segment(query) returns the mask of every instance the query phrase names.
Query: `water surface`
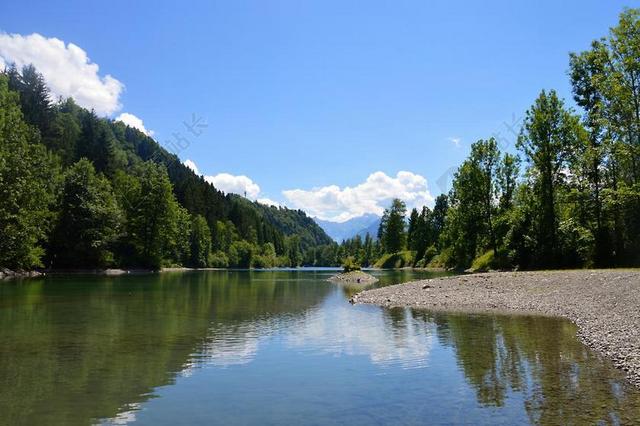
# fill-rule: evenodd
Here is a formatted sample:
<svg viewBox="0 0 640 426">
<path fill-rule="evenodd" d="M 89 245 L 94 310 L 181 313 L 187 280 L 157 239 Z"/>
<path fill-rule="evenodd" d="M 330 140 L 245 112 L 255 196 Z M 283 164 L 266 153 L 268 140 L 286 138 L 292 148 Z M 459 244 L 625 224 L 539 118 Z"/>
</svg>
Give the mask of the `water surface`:
<svg viewBox="0 0 640 426">
<path fill-rule="evenodd" d="M 0 283 L 0 425 L 161 424 L 524 424 L 632 424 L 640 419 L 640 392 L 625 383 L 622 374 L 575 339 L 575 327 L 567 321 L 542 317 L 440 314 L 408 309 L 385 309 L 375 306 L 349 305 L 348 297 L 360 289 L 326 282 L 332 271 L 211 271 L 116 277 L 57 277 Z M 408 271 L 377 272 L 382 286 L 428 274 Z"/>
</svg>

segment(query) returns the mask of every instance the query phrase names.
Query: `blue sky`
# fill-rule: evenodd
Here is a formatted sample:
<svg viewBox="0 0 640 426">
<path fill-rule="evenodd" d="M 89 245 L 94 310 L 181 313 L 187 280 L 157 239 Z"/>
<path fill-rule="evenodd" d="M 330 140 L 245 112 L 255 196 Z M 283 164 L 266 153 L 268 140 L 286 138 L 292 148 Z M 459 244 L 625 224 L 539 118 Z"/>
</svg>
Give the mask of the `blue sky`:
<svg viewBox="0 0 640 426">
<path fill-rule="evenodd" d="M 369 211 L 377 212 L 391 195 L 404 195 L 411 206 L 427 202 L 447 187 L 441 177 L 463 160 L 472 141 L 494 135 L 507 142 L 515 139 L 508 126 L 514 127 L 542 88 L 554 88 L 567 99 L 571 96 L 567 73 L 569 52 L 587 49 L 592 39 L 606 35 L 624 6 L 638 7 L 638 2 L 590 1 L 487 2 L 411 1 L 396 2 L 290 1 L 169 2 L 30 2 L 28 7 L 16 1 L 0 4 L 0 32 L 25 36 L 35 33 L 76 45 L 88 54 L 88 61 L 98 65 L 100 79 L 109 74 L 124 86 L 110 115 L 115 117 L 124 112 L 140 117 L 162 145 L 177 131 L 190 140 L 190 146 L 178 153 L 182 160 L 191 159 L 203 175 L 217 176 L 219 185 L 250 183 L 250 195 L 302 208 L 326 219 L 342 220 Z M 208 124 L 199 137 L 185 132 L 183 121 L 191 122 L 193 114 Z M 47 78 L 76 78 L 74 73 Z M 20 47 L 14 55 L 26 55 Z M 248 180 L 236 181 L 243 174 Z"/>
</svg>

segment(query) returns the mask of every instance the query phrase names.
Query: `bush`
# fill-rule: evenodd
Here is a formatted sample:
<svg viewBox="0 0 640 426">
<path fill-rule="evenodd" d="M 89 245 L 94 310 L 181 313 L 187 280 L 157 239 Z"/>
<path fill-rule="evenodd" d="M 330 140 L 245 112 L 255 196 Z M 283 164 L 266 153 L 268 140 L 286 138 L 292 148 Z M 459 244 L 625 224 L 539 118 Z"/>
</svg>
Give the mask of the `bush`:
<svg viewBox="0 0 640 426">
<path fill-rule="evenodd" d="M 242 240 L 240 241 L 236 241 L 231 244 L 229 251 L 229 264 L 232 266 L 242 268 L 251 268 L 255 254 L 255 247 L 250 243 L 246 241 Z"/>
<path fill-rule="evenodd" d="M 264 255 L 256 255 L 253 259 L 253 267 L 258 268 L 270 268 L 274 267 L 275 259 L 275 258 L 270 256 Z"/>
<path fill-rule="evenodd" d="M 433 258 L 437 256 L 438 253 L 436 247 L 433 245 L 426 250 L 424 255 L 422 259 L 418 260 L 417 264 L 416 262 L 416 267 L 428 267 L 429 264 Z"/>
<path fill-rule="evenodd" d="M 495 269 L 495 255 L 494 250 L 489 250 L 484 253 L 473 260 L 472 264 L 470 269 L 475 272 L 485 272 L 491 269 Z"/>
<path fill-rule="evenodd" d="M 217 251 L 209 254 L 209 266 L 216 268 L 227 268 L 229 265 L 229 261 L 227 255 L 221 251 Z"/>
<path fill-rule="evenodd" d="M 361 266 L 356 261 L 353 256 L 348 256 L 343 262 L 342 266 L 345 273 L 353 271 L 357 271 L 361 269 Z"/>
<path fill-rule="evenodd" d="M 407 266 L 411 266 L 416 252 L 408 251 L 402 251 L 396 253 L 383 255 L 375 264 L 375 267 L 386 269 L 397 268 L 401 268 Z"/>
<path fill-rule="evenodd" d="M 427 265 L 427 267 L 432 268 L 444 268 L 448 267 L 452 260 L 452 249 L 449 247 L 442 250 L 438 255 L 434 256 L 431 260 Z"/>
</svg>

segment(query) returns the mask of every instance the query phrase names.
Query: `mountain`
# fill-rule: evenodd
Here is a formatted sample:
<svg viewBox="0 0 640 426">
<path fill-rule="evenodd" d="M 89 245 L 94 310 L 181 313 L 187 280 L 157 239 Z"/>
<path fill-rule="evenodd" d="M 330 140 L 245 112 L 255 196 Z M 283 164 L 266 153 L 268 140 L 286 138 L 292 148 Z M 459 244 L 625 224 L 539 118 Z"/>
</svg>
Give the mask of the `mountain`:
<svg viewBox="0 0 640 426">
<path fill-rule="evenodd" d="M 286 207 L 279 207 L 252 202 L 253 207 L 259 211 L 263 218 L 286 236 L 296 235 L 300 237 L 300 241 L 301 249 L 305 250 L 309 248 L 321 245 L 331 244 L 333 239 L 311 218 L 302 210 L 290 209 Z"/>
<path fill-rule="evenodd" d="M 344 222 L 335 222 L 323 220 L 318 218 L 314 218 L 317 224 L 332 238 L 338 242 L 358 235 L 365 236 L 367 231 L 375 238 L 380 219 L 376 214 L 366 214 L 361 216 L 350 219 Z"/>
<path fill-rule="evenodd" d="M 359 235 L 364 239 L 367 233 L 372 237 L 372 238 L 377 239 L 378 227 L 379 229 L 381 219 L 378 216 L 375 221 L 365 228 L 357 232 L 356 235 Z"/>
<path fill-rule="evenodd" d="M 212 262 L 219 266 L 251 267 L 256 253 L 260 253 L 259 265 L 265 267 L 281 264 L 298 266 L 306 250 L 330 243 L 330 239 L 315 222 L 302 211 L 267 207 L 219 190 L 181 162 L 177 154 L 199 134 L 185 122 L 186 133 L 174 133 L 175 141 L 169 140 L 162 146 L 146 134 L 121 122 L 99 116 L 68 99 L 52 100 L 44 79 L 32 65 L 20 70 L 12 66 L 0 72 L 0 160 L 0 185 L 0 194 L 11 193 L 15 200 L 0 203 L 0 218 L 10 217 L 12 221 L 0 224 L 0 243 L 0 267 L 27 269 L 39 266 L 97 268 L 116 266 L 157 268 L 166 265 L 206 266 Z M 10 245 L 15 241 L 21 241 L 19 249 Z M 211 247 L 216 255 L 210 256 Z"/>
</svg>

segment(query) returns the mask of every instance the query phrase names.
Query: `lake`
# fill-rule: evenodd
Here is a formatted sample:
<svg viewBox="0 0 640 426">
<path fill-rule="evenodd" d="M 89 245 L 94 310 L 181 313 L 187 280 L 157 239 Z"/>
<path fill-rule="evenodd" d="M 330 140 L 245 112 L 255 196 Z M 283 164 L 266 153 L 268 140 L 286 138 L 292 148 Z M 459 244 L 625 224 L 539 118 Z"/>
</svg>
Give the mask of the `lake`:
<svg viewBox="0 0 640 426">
<path fill-rule="evenodd" d="M 55 276 L 39 279 L 0 282 L 0 425 L 164 424 L 168 425 L 253 424 L 475 424 L 632 424 L 640 419 L 640 391 L 626 384 L 622 373 L 576 340 L 576 327 L 567 321 L 544 317 L 449 314 L 348 304 L 349 297 L 360 289 L 325 282 L 335 272 L 323 269 L 282 271 L 198 271 L 112 277 L 84 276 Z M 430 276 L 426 271 L 374 271 L 384 285 Z"/>
</svg>

